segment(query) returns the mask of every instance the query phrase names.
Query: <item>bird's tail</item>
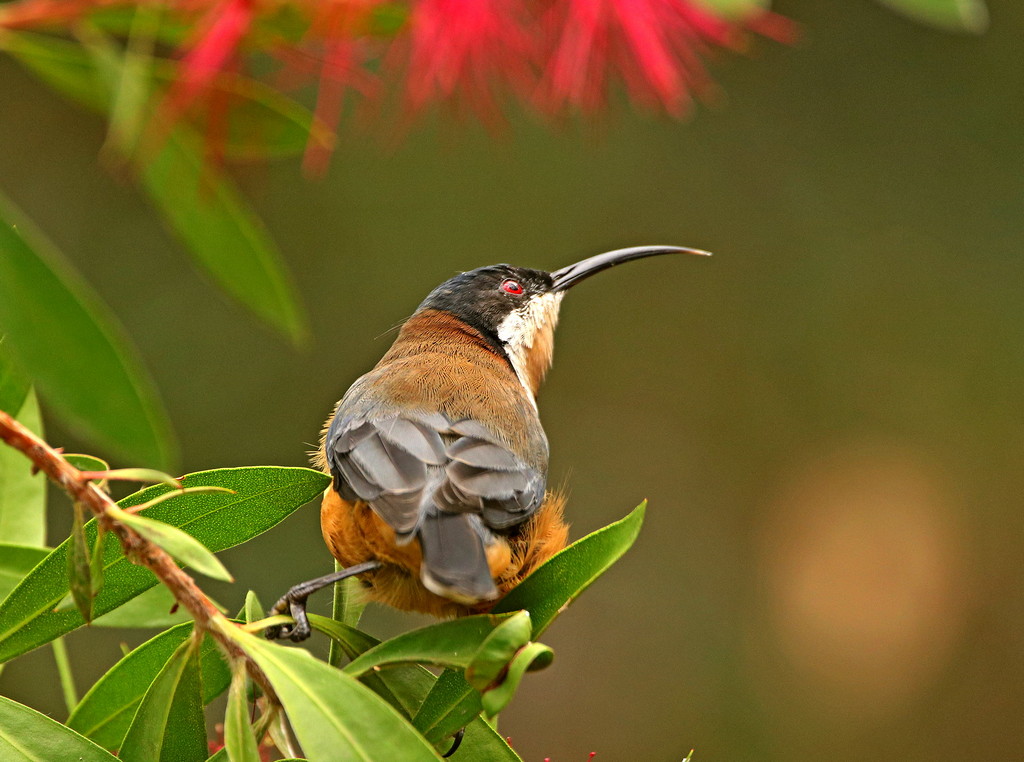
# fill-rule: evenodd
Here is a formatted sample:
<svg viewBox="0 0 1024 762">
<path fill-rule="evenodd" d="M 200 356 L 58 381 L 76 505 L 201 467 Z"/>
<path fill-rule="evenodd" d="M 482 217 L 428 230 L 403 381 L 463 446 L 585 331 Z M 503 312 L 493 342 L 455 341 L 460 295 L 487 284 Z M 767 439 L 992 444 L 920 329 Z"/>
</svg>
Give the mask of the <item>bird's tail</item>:
<svg viewBox="0 0 1024 762">
<path fill-rule="evenodd" d="M 491 575 L 484 540 L 481 534 L 482 526 L 474 526 L 474 520 L 479 521 L 474 514 L 439 511 L 425 517 L 418 531 L 423 557 L 420 573 L 423 585 L 433 593 L 463 604 L 473 604 L 498 598 L 499 592 Z"/>
</svg>

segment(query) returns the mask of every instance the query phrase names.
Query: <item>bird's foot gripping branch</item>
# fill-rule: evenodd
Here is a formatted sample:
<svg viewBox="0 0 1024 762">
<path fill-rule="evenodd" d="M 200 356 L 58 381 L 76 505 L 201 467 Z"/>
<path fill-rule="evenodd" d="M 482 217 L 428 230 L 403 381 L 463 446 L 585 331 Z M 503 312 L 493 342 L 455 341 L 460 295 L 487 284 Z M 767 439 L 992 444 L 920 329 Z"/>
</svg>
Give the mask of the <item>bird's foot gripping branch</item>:
<svg viewBox="0 0 1024 762">
<path fill-rule="evenodd" d="M 0 439 L 32 461 L 12 461 L 13 451 L 2 447 L 0 510 L 0 663 L 50 643 L 54 646 L 70 715 L 64 724 L 8 698 L 0 697 L 0 750 L 4 759 L 137 760 L 260 760 L 265 735 L 283 752 L 313 760 L 356 759 L 436 760 L 462 738 L 456 759 L 518 760 L 517 755 L 487 721 L 507 705 L 524 673 L 550 664 L 553 652 L 535 640 L 561 611 L 630 547 L 640 528 L 645 507 L 571 545 L 544 563 L 495 605 L 490 613 L 442 622 L 381 642 L 357 628 L 360 607 L 347 597 L 344 583 L 336 587 L 335 618 L 308 615 L 313 628 L 332 640 L 332 658 L 322 662 L 304 650 L 269 642 L 260 635 L 264 627 L 291 623 L 289 616 L 266 617 L 252 592 L 237 620 L 229 620 L 180 565 L 217 578 L 231 579 L 213 553 L 243 543 L 269 529 L 322 492 L 329 477 L 311 469 L 274 467 L 229 468 L 193 473 L 178 480 L 142 470 L 112 471 L 97 459 L 62 454 L 0 410 Z M 96 626 L 162 628 L 159 633 L 118 660 L 79 700 L 61 638 L 88 622 Z M 42 490 L 23 489 L 38 469 L 70 496 L 77 515 L 72 535 L 53 550 L 31 541 L 20 516 L 41 517 Z M 228 691 L 222 748 L 211 757 L 203 706 Z M 160 480 L 114 503 L 103 486 L 110 479 Z M 443 668 L 439 678 L 424 665 Z"/>
</svg>

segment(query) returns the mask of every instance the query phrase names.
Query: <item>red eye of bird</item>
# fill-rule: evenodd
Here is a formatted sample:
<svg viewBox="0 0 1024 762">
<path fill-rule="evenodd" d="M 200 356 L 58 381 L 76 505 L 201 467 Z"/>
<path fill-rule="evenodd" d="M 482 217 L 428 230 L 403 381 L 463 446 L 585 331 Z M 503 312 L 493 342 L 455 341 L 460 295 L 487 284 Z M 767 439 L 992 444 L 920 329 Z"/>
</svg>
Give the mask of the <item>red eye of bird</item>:
<svg viewBox="0 0 1024 762">
<path fill-rule="evenodd" d="M 524 287 L 518 282 L 511 279 L 505 279 L 500 285 L 501 290 L 513 295 L 520 295 L 524 293 Z"/>
</svg>

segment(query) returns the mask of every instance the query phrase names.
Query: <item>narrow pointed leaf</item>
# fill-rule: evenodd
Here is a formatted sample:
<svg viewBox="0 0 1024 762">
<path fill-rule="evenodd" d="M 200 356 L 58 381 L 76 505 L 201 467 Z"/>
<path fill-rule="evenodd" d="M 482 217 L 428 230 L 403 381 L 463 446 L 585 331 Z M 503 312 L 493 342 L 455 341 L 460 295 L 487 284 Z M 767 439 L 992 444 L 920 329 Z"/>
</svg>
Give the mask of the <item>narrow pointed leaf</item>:
<svg viewBox="0 0 1024 762">
<path fill-rule="evenodd" d="M 265 614 L 264 609 L 258 597 L 254 591 L 249 590 L 246 595 L 244 606 L 244 622 L 249 623 L 254 622 L 264 618 Z"/>
<path fill-rule="evenodd" d="M 134 7 L 134 12 L 128 36 L 128 41 L 122 57 L 122 63 L 110 111 L 107 139 L 103 147 L 105 153 L 115 152 L 124 157 L 131 155 L 137 143 L 145 121 L 150 92 L 154 42 L 159 30 L 163 7 L 158 3 L 136 3 Z"/>
<path fill-rule="evenodd" d="M 0 195 L 0 332 L 7 336 L 5 343 L 18 365 L 33 378 L 41 395 L 61 418 L 84 436 L 119 455 L 150 464 L 165 465 L 174 459 L 169 422 L 148 374 L 143 369 L 137 353 L 107 307 L 62 256 L 6 197 Z"/>
<path fill-rule="evenodd" d="M 214 553 L 244 542 L 271 528 L 299 507 L 318 497 L 329 482 L 329 476 L 311 469 L 276 467 L 250 467 L 213 470 L 186 475 L 182 480 L 186 486 L 218 486 L 233 490 L 235 494 L 213 493 L 186 494 L 147 509 L 142 514 L 185 530 Z M 81 615 L 72 611 L 55 613 L 51 610 L 69 593 L 66 568 L 70 542 L 66 541 L 40 563 L 0 605 L 0 663 L 40 645 L 81 625 Z M 93 603 L 94 616 L 100 617 L 157 584 L 157 580 L 148 569 L 134 565 L 126 560 L 115 537 L 109 534 L 103 539 L 105 585 Z M 117 504 L 122 508 L 137 506 L 169 491 L 166 485 L 155 485 L 128 496 Z M 91 543 L 96 532 L 94 520 L 85 525 L 86 535 Z"/>
<path fill-rule="evenodd" d="M 639 533 L 646 507 L 645 501 L 624 518 L 590 534 L 562 550 L 529 575 L 524 581 L 496 604 L 492 613 L 526 610 L 531 614 L 533 638 L 537 638 L 563 610 L 631 547 Z M 414 724 L 430 741 L 435 742 L 452 734 L 483 709 L 479 694 L 466 681 L 462 673 L 446 669 L 438 679 L 414 719 Z"/>
<path fill-rule="evenodd" d="M 91 626 L 96 627 L 121 628 L 167 628 L 192 620 L 187 610 L 178 606 L 170 590 L 162 585 L 157 585 L 133 598 L 123 605 L 105 614 L 94 619 Z"/>
<path fill-rule="evenodd" d="M 366 598 L 359 593 L 360 582 L 354 577 L 348 577 L 334 584 L 333 589 L 332 619 L 353 628 L 357 627 L 366 606 Z M 333 638 L 330 644 L 328 663 L 336 667 L 341 665 L 343 653 L 342 644 Z M 339 571 L 343 568 L 339 562 L 335 561 L 335 571 Z"/>
<path fill-rule="evenodd" d="M 439 759 L 437 754 L 394 708 L 356 679 L 314 658 L 306 651 L 285 647 L 239 631 L 235 636 L 239 644 L 262 669 L 277 693 L 306 755 L 313 762 L 327 762 L 339 759 L 368 762 L 375 760 L 402 760 L 408 762 Z"/>
<path fill-rule="evenodd" d="M 243 662 L 237 661 L 233 669 L 233 674 L 228 696 L 224 725 L 225 748 L 230 762 L 260 762 L 260 751 L 249 720 L 249 708 L 246 691 L 247 681 L 246 671 Z"/>
<path fill-rule="evenodd" d="M 132 529 L 145 539 L 163 549 L 178 561 L 212 578 L 230 582 L 235 580 L 216 556 L 200 542 L 184 531 L 158 520 L 116 509 L 110 508 L 107 512 L 116 520 Z"/>
<path fill-rule="evenodd" d="M 467 661 L 465 675 L 467 682 L 482 693 L 499 680 L 519 651 L 530 642 L 531 620 L 528 612 L 520 611 L 491 632 L 487 636 Z"/>
<path fill-rule="evenodd" d="M 71 596 L 75 605 L 86 623 L 92 621 L 92 610 L 93 592 L 91 572 L 92 567 L 90 553 L 90 545 L 84 531 L 85 518 L 84 513 L 87 509 L 76 501 L 73 507 L 73 521 L 70 539 L 71 546 L 68 558 L 68 573 Z"/>
<path fill-rule="evenodd" d="M 84 454 L 63 454 L 64 459 L 80 471 L 104 471 L 109 470 L 109 466 L 107 462 L 95 456 Z"/>
<path fill-rule="evenodd" d="M 93 597 L 102 589 L 104 582 L 103 538 L 105 534 L 104 527 L 98 526 L 97 536 L 91 547 L 89 564 L 90 574 L 90 580 Z"/>
<path fill-rule="evenodd" d="M 0 695 L 0 758 L 6 762 L 48 762 L 52 760 L 73 760 L 77 762 L 119 762 L 112 754 L 58 722 L 30 708 Z"/>
<path fill-rule="evenodd" d="M 31 381 L 27 375 L 16 366 L 4 343 L 4 337 L 0 333 L 0 409 L 17 418 L 28 396 L 31 385 Z"/>
<path fill-rule="evenodd" d="M 366 633 L 342 622 L 311 613 L 308 614 L 311 626 L 315 629 L 325 634 L 340 645 L 341 649 L 350 660 L 354 660 L 366 651 L 380 644 L 381 641 Z"/>
<path fill-rule="evenodd" d="M 533 625 L 532 638 L 537 639 L 558 615 L 632 546 L 641 528 L 646 508 L 646 500 L 624 518 L 592 533 L 563 549 L 538 568 L 495 605 L 493 614 L 524 609 L 530 612 Z"/>
<path fill-rule="evenodd" d="M 411 717 L 421 705 L 438 678 L 421 665 L 404 665 L 400 664 L 369 672 L 360 678 L 365 684 L 402 712 L 404 716 Z M 520 758 L 496 730 L 478 716 L 465 726 L 466 733 L 457 758 L 462 762 L 520 762 Z M 354 660 L 372 648 L 382 645 L 380 641 L 365 633 L 342 623 L 311 614 L 310 620 L 313 627 L 336 640 L 344 642 L 344 651 Z M 445 752 L 450 743 L 447 739 L 441 739 L 440 744 Z"/>
<path fill-rule="evenodd" d="M 308 326 L 290 275 L 272 239 L 260 220 L 250 209 L 228 178 L 204 167 L 200 141 L 180 126 L 167 140 L 162 149 L 142 170 L 142 182 L 151 200 L 171 228 L 182 240 L 193 257 L 218 283 L 223 289 L 268 323 L 299 344 L 307 338 Z"/>
<path fill-rule="evenodd" d="M 334 137 L 330 129 L 317 123 L 309 109 L 269 85 L 252 78 L 235 75 L 223 77 L 217 84 L 235 103 L 228 117 L 227 133 L 222 147 L 226 158 L 236 160 L 258 160 L 298 155 L 304 151 L 310 138 L 326 146 Z M 8 53 L 58 92 L 87 107 L 105 114 L 110 110 L 111 84 L 118 80 L 99 71 L 99 62 L 80 44 L 48 35 L 22 31 L 8 31 L 0 43 L 0 49 Z M 178 75 L 177 62 L 155 57 L 152 61 L 151 78 L 160 83 L 174 82 Z M 96 29 L 108 32 L 114 31 L 94 13 L 89 18 Z M 166 18 L 159 31 L 165 39 L 168 22 Z M 126 35 L 130 23 L 124 22 L 122 32 Z"/>
<path fill-rule="evenodd" d="M 987 8 L 983 0 L 879 0 L 880 3 L 916 21 L 949 31 L 982 34 L 989 26 L 989 16 Z"/>
<path fill-rule="evenodd" d="M 0 41 L 0 48 L 17 60 L 53 89 L 74 101 L 95 110 L 106 112 L 110 100 L 109 89 L 99 75 L 94 64 L 84 52 L 81 45 L 49 35 L 23 32 L 7 32 Z"/>
<path fill-rule="evenodd" d="M 397 665 L 385 669 L 368 671 L 358 679 L 408 719 L 412 717 L 436 678 L 421 665 Z M 332 638 L 332 653 L 344 654 L 350 659 L 355 659 L 371 648 L 380 645 L 380 641 L 365 633 L 341 622 L 316 615 L 309 614 L 312 627 Z"/>
<path fill-rule="evenodd" d="M 402 634 L 365 652 L 345 667 L 344 671 L 353 676 L 359 676 L 377 667 L 393 664 L 408 663 L 417 663 L 448 667 L 463 668 L 470 664 L 482 644 L 498 630 L 503 629 L 509 625 L 508 617 L 496 617 L 484 614 L 442 622 Z M 519 648 L 529 640 L 529 615 L 522 611 L 526 621 L 525 636 L 508 652 L 508 657 L 498 669 L 503 668 Z"/>
<path fill-rule="evenodd" d="M 127 762 L 203 762 L 208 755 L 203 707 L 198 644 L 191 637 L 178 647 L 150 685 L 134 716 L 118 753 L 118 757 Z"/>
<path fill-rule="evenodd" d="M 432 743 L 438 743 L 443 739 L 450 737 L 460 729 L 479 716 L 482 710 L 482 703 L 480 693 L 468 684 L 462 672 L 453 670 L 445 670 L 438 678 L 422 703 L 414 719 L 414 726 Z"/>
<path fill-rule="evenodd" d="M 120 747 L 139 705 L 150 686 L 176 649 L 191 636 L 193 624 L 189 622 L 166 631 L 137 647 L 116 664 L 94 684 L 69 717 L 67 725 L 105 748 L 115 750 Z M 219 650 L 210 637 L 206 637 L 200 649 L 200 667 L 202 675 L 203 702 L 208 703 L 221 694 L 230 684 L 230 672 Z"/>
<path fill-rule="evenodd" d="M 534 642 L 523 647 L 508 664 L 507 669 L 497 684 L 485 690 L 482 695 L 482 705 L 484 713 L 489 717 L 494 717 L 512 700 L 514 693 L 526 671 L 532 671 L 544 668 L 550 664 L 553 658 L 552 650 L 543 644 Z"/>
<path fill-rule="evenodd" d="M 0 547 L 0 602 L 4 599 L 38 563 L 42 561 L 51 551 L 46 548 L 27 545 L 21 545 L 2 543 Z"/>
<path fill-rule="evenodd" d="M 202 141 L 186 125 L 179 125 L 154 157 L 142 169 L 140 178 L 154 206 L 184 243 L 194 260 L 216 280 L 221 288 L 296 343 L 304 342 L 308 335 L 307 318 L 285 262 L 267 230 L 229 179 L 212 171 L 202 163 Z M 109 68 L 109 61 L 83 53 L 81 46 L 37 35 L 12 34 L 3 46 L 54 87 L 93 108 L 107 111 L 111 98 L 107 83 L 119 80 L 119 71 L 100 71 Z M 246 138 L 229 142 L 229 154 L 256 155 L 259 140 L 268 140 L 267 155 L 295 153 L 304 147 L 307 134 L 303 127 L 313 128 L 312 116 L 301 105 L 241 77 L 231 88 L 232 95 L 243 97 L 245 120 L 231 122 L 229 136 Z M 153 74 L 159 79 L 173 79 L 176 69 L 171 62 L 156 62 Z"/>
<path fill-rule="evenodd" d="M 45 541 L 46 519 L 45 515 L 46 479 L 42 473 L 32 474 L 32 464 L 22 453 L 4 445 L 0 445 L 0 542 L 22 545 L 44 546 Z M 36 434 L 42 434 L 42 425 L 39 406 L 34 390 L 26 386 L 23 396 L 17 389 L 8 388 L 7 393 L 12 402 L 21 396 L 21 402 L 10 410 L 14 417 Z M 7 410 L 0 399 L 0 409 Z M 0 385 L 5 382 L 0 377 Z"/>
</svg>

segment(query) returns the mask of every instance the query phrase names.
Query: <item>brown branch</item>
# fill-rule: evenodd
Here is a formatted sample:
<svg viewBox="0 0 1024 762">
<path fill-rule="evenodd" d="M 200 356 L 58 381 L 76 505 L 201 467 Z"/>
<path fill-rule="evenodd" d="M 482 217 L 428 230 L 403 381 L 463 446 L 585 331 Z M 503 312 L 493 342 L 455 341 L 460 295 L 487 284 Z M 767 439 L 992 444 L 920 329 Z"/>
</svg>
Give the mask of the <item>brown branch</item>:
<svg viewBox="0 0 1024 762">
<path fill-rule="evenodd" d="M 117 506 L 112 499 L 45 442 L 5 412 L 0 409 L 0 440 L 23 453 L 31 460 L 35 468 L 43 472 L 75 501 L 87 506 L 104 526 L 119 538 L 126 557 L 134 563 L 145 566 L 171 591 L 176 601 L 191 614 L 199 630 L 209 633 L 230 658 L 243 660 L 250 674 L 268 696 L 275 697 L 274 692 L 262 671 L 234 641 L 220 630 L 219 626 L 228 622 L 216 606 L 198 586 L 193 578 L 181 569 L 168 553 L 110 517 L 106 512 L 109 506 Z"/>
</svg>

